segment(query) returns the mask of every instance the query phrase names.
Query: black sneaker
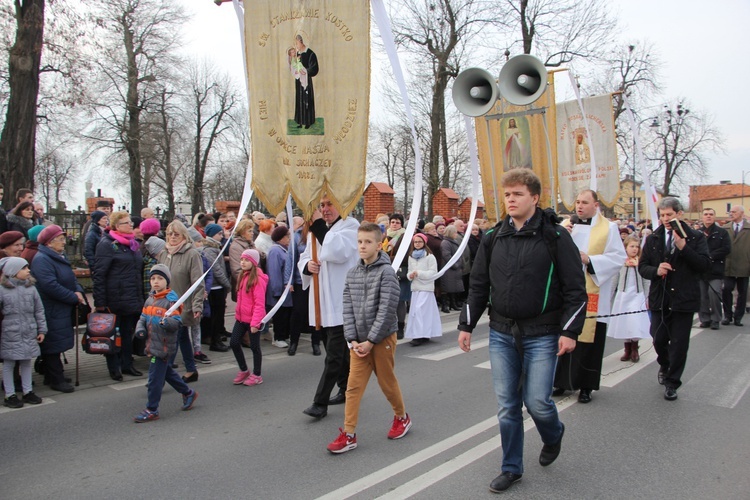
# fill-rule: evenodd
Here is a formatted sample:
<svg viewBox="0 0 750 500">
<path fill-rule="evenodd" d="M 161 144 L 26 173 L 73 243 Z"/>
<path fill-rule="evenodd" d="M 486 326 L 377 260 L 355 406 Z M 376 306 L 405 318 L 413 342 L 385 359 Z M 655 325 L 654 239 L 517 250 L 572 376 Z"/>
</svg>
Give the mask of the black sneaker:
<svg viewBox="0 0 750 500">
<path fill-rule="evenodd" d="M 489 488 L 491 492 L 496 493 L 502 492 L 506 490 L 514 483 L 521 480 L 523 474 L 517 474 L 509 472 L 503 472 L 492 481 Z"/>
<path fill-rule="evenodd" d="M 194 360 L 198 362 L 204 364 L 211 364 L 211 360 L 208 357 L 208 356 L 201 352 L 198 352 L 194 354 Z"/>
<path fill-rule="evenodd" d="M 673 401 L 677 399 L 678 397 L 676 389 L 671 387 L 665 387 L 664 398 L 669 401 Z"/>
<path fill-rule="evenodd" d="M 553 445 L 544 444 L 540 454 L 539 461 L 540 465 L 547 466 L 553 463 L 559 455 L 561 448 L 561 444 L 562 440 L 565 430 L 565 426 L 561 422 L 562 429 L 559 441 Z"/>
<path fill-rule="evenodd" d="M 38 396 L 32 391 L 28 393 L 23 395 L 22 400 L 25 404 L 26 403 L 34 405 L 41 404 L 43 399 Z"/>
<path fill-rule="evenodd" d="M 14 394 L 4 399 L 4 406 L 15 409 L 22 408 L 24 405 L 23 401 L 18 399 L 17 395 L 15 394 Z"/>
</svg>

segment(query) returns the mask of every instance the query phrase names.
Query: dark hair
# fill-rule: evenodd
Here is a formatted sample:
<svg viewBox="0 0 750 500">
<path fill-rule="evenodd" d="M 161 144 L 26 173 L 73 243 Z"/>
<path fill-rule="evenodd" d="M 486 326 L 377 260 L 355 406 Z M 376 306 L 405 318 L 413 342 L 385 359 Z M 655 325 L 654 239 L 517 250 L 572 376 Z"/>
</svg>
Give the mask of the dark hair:
<svg viewBox="0 0 750 500">
<path fill-rule="evenodd" d="M 33 194 L 33 193 L 30 189 L 26 188 L 21 188 L 17 190 L 16 195 L 16 200 L 17 200 L 29 194 Z"/>
<path fill-rule="evenodd" d="M 710 211 L 714 212 L 714 216 L 716 212 L 713 208 L 709 207 L 704 207 L 706 208 L 703 208 L 702 212 L 705 212 L 710 210 Z"/>
<path fill-rule="evenodd" d="M 357 232 L 369 232 L 374 233 L 378 235 L 377 240 L 382 242 L 382 232 L 380 226 L 374 223 L 366 222 L 360 225 Z"/>
<path fill-rule="evenodd" d="M 97 201 L 96 207 L 112 207 L 112 203 L 108 200 L 107 200 L 102 199 Z"/>
<path fill-rule="evenodd" d="M 673 197 L 665 197 L 658 202 L 657 208 L 657 212 L 662 209 L 671 209 L 675 212 L 680 212 L 684 210 L 681 203 L 677 198 Z"/>
<path fill-rule="evenodd" d="M 507 172 L 501 177 L 501 186 L 515 186 L 522 185 L 527 187 L 531 195 L 541 195 L 541 182 L 539 178 L 532 170 L 525 168 L 516 168 Z"/>
<path fill-rule="evenodd" d="M 400 221 L 401 225 L 404 226 L 404 217 L 402 214 L 396 213 L 394 213 L 389 216 L 389 222 L 392 220 L 396 219 L 396 220 Z"/>
<path fill-rule="evenodd" d="M 33 209 L 33 202 L 26 201 L 26 202 L 21 203 L 13 210 L 13 214 L 18 216 L 22 216 L 22 212 L 26 209 L 30 207 Z"/>
<path fill-rule="evenodd" d="M 590 193 L 594 201 L 598 203 L 599 201 L 598 195 L 596 192 L 596 191 L 590 189 L 586 189 L 582 191 L 578 194 Z"/>
</svg>

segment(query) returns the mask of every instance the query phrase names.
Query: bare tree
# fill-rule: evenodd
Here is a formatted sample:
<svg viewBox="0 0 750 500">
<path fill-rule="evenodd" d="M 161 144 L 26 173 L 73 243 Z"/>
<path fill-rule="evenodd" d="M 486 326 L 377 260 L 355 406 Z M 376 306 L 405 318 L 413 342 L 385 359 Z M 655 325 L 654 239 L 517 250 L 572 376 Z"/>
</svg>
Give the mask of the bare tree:
<svg viewBox="0 0 750 500">
<path fill-rule="evenodd" d="M 130 184 L 131 210 L 138 213 L 144 204 L 144 162 L 141 145 L 145 133 L 143 115 L 154 101 L 158 102 L 159 88 L 158 82 L 170 78 L 170 68 L 177 65 L 176 52 L 180 38 L 180 27 L 188 19 L 180 3 L 155 0 L 102 0 L 93 7 L 96 24 L 99 56 L 96 61 L 99 84 L 98 95 L 91 103 L 97 117 L 95 127 L 87 133 L 87 137 L 112 150 L 117 154 L 126 153 Z"/>
<path fill-rule="evenodd" d="M 674 186 L 682 186 L 696 178 L 706 177 L 708 170 L 708 152 L 723 152 L 723 140 L 720 133 L 713 125 L 712 120 L 707 114 L 689 109 L 685 99 L 679 99 L 674 103 L 664 106 L 664 111 L 658 117 L 658 126 L 650 128 L 653 138 L 646 150 L 648 159 L 657 163 L 657 167 L 652 171 L 652 175 L 660 179 L 659 184 L 664 194 L 670 194 Z"/>
</svg>

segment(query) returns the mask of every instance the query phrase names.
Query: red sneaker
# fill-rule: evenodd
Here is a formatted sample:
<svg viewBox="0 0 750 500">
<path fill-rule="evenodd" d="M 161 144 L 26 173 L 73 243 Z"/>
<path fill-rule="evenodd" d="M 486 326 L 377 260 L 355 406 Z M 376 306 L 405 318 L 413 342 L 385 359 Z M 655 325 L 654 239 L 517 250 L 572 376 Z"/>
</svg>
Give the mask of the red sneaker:
<svg viewBox="0 0 750 500">
<path fill-rule="evenodd" d="M 399 439 L 405 436 L 408 432 L 412 425 L 412 422 L 408 414 L 403 418 L 401 418 L 394 416 L 393 424 L 388 434 L 388 439 Z"/>
<path fill-rule="evenodd" d="M 339 428 L 340 433 L 338 437 L 326 447 L 331 453 L 338 454 L 343 453 L 357 448 L 356 435 L 349 435 L 341 428 Z"/>
</svg>

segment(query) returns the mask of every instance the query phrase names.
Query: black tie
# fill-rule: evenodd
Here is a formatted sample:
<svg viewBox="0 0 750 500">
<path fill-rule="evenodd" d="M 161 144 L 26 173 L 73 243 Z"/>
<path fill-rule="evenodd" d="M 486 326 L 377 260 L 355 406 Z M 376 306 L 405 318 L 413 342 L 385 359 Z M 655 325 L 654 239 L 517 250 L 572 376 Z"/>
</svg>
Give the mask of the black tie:
<svg viewBox="0 0 750 500">
<path fill-rule="evenodd" d="M 667 250 L 669 254 L 672 254 L 674 250 L 674 245 L 672 231 L 669 231 L 668 233 L 667 246 Z"/>
</svg>

